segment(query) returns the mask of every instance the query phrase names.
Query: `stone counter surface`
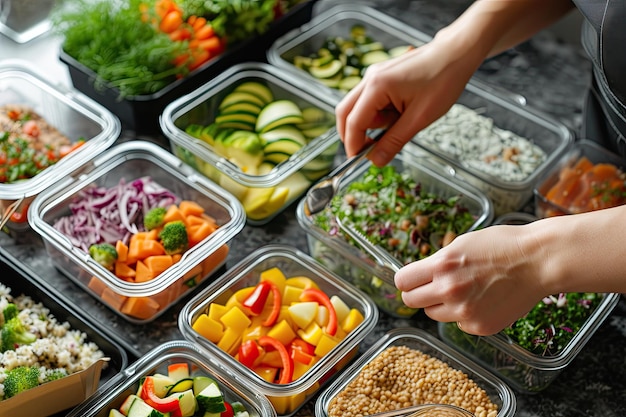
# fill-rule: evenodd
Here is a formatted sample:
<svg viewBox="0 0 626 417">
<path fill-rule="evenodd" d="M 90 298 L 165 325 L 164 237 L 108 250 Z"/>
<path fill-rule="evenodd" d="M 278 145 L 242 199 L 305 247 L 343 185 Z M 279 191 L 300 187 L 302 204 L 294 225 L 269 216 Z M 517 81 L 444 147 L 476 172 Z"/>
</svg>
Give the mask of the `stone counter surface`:
<svg viewBox="0 0 626 417">
<path fill-rule="evenodd" d="M 522 417 L 626 416 L 626 304 L 623 297 L 618 306 L 577 357 L 545 391 L 534 395 L 516 393 L 518 405 L 516 415 Z M 559 42 L 550 32 L 544 32 L 518 47 L 486 62 L 477 73 L 478 78 L 495 86 L 522 95 L 530 107 L 555 117 L 575 131 L 580 126 L 581 112 L 585 89 L 589 81 L 590 66 L 579 47 Z M 35 276 L 77 308 L 85 312 L 92 320 L 111 334 L 134 356 L 139 356 L 164 342 L 182 337 L 177 325 L 177 313 L 190 298 L 186 297 L 149 325 L 132 325 L 113 313 L 62 275 L 52 264 L 39 237 L 31 230 L 10 236 L 0 233 L 0 246 L 5 254 L 30 268 Z M 259 247 L 271 243 L 287 244 L 307 252 L 306 234 L 295 218 L 295 203 L 265 226 L 248 226 L 233 240 L 226 268 L 231 267 Z M 360 1 L 361 3 L 376 7 L 427 34 L 432 35 L 464 10 L 470 2 L 466 0 L 443 1 L 439 0 Z M 421 312 L 407 321 L 396 319 L 381 313 L 379 323 L 363 344 L 364 350 L 390 329 L 407 326 L 420 328 L 436 335 L 436 324 Z M 17 57 L 36 60 L 41 56 L 49 57 L 50 51 L 46 44 L 59 45 L 57 40 L 44 37 L 33 41 L 27 46 L 18 46 L 6 38 L 0 38 L 0 59 Z M 50 62 L 50 74 L 62 82 L 67 82 L 66 69 L 55 62 Z M 313 416 L 314 399 L 298 412 L 296 416 Z M 316 10 L 322 10 L 339 2 L 327 0 L 320 0 L 316 5 Z M 162 137 L 143 138 L 168 146 Z M 132 132 L 124 132 L 120 140 L 135 139 Z M 47 51 L 43 55 L 36 51 Z"/>
</svg>

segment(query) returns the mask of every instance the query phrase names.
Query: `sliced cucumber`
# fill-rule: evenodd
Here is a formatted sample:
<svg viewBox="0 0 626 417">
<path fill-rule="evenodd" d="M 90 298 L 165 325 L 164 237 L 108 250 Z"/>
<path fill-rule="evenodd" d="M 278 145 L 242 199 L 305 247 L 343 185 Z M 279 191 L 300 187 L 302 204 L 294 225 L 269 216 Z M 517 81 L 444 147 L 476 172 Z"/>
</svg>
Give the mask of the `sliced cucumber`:
<svg viewBox="0 0 626 417">
<path fill-rule="evenodd" d="M 127 417 L 164 417 L 164 414 L 156 410 L 141 399 L 136 397 L 132 403 L 128 412 Z"/>
<path fill-rule="evenodd" d="M 234 91 L 243 92 L 247 92 L 252 94 L 256 96 L 263 101 L 264 104 L 266 105 L 273 101 L 274 97 L 272 92 L 269 87 L 259 82 L 252 81 L 248 81 L 241 84 L 236 87 Z"/>
<path fill-rule="evenodd" d="M 216 381 L 208 385 L 196 396 L 196 400 L 201 409 L 207 412 L 214 413 L 220 413 L 226 410 L 224 403 L 224 398 L 222 393 Z"/>
<path fill-rule="evenodd" d="M 255 104 L 260 107 L 267 105 L 265 101 L 254 94 L 246 91 L 233 91 L 233 92 L 225 96 L 218 107 L 220 111 L 236 103 L 242 103 L 242 102 Z"/>
<path fill-rule="evenodd" d="M 284 153 L 280 152 L 275 152 L 271 153 L 266 153 L 263 160 L 274 164 L 279 164 L 287 160 L 291 157 L 291 154 Z"/>
<path fill-rule="evenodd" d="M 309 72 L 315 77 L 319 79 L 326 79 L 331 78 L 341 73 L 343 67 L 343 63 L 339 60 L 334 59 L 327 64 L 318 66 L 313 65 L 309 68 Z"/>
<path fill-rule="evenodd" d="M 249 413 L 247 411 L 245 407 L 242 403 L 238 401 L 235 401 L 231 403 L 231 405 L 233 409 L 234 417 L 249 417 Z"/>
<path fill-rule="evenodd" d="M 327 121 L 332 118 L 327 112 L 317 107 L 307 107 L 302 109 L 303 123 L 318 123 Z"/>
<path fill-rule="evenodd" d="M 169 395 L 173 393 L 179 393 L 187 390 L 193 387 L 193 378 L 185 378 L 178 381 L 169 387 L 165 395 Z"/>
<path fill-rule="evenodd" d="M 274 101 L 263 108 L 257 119 L 256 126 L 256 131 L 261 133 L 269 131 L 278 127 L 290 124 L 297 124 L 303 122 L 303 117 L 300 108 L 292 101 L 284 99 Z"/>
<path fill-rule="evenodd" d="M 195 376 L 193 379 L 193 391 L 196 396 L 200 394 L 205 388 L 211 384 L 217 384 L 217 382 L 213 379 L 209 377 L 205 376 Z"/>
</svg>

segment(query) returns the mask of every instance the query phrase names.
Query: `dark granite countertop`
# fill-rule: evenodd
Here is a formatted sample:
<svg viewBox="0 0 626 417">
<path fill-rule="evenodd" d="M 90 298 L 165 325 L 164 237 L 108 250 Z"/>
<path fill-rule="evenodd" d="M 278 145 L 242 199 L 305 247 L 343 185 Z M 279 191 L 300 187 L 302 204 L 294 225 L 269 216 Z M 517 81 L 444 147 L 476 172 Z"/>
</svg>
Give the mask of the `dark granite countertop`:
<svg viewBox="0 0 626 417">
<path fill-rule="evenodd" d="M 618 306 L 576 358 L 545 391 L 534 395 L 517 393 L 518 407 L 517 416 L 526 417 L 536 416 L 555 417 L 596 416 L 626 416 L 626 304 L 623 297 Z M 525 98 L 529 106 L 555 117 L 575 131 L 580 125 L 581 112 L 585 89 L 589 81 L 590 66 L 579 48 L 559 42 L 548 32 L 536 36 L 516 49 L 507 52 L 486 62 L 478 72 L 477 77 L 497 87 L 520 94 Z M 52 264 L 39 237 L 29 230 L 12 235 L 0 234 L 0 246 L 7 255 L 30 268 L 35 276 L 89 316 L 96 323 L 111 334 L 134 356 L 139 356 L 163 342 L 183 337 L 177 328 L 177 313 L 190 297 L 185 298 L 150 325 L 134 325 L 127 322 L 96 301 L 62 275 Z M 260 246 L 271 243 L 282 243 L 307 251 L 306 232 L 300 228 L 295 218 L 295 203 L 265 226 L 248 226 L 233 240 L 226 268 L 231 267 Z M 361 1 L 376 7 L 430 35 L 460 14 L 470 2 L 466 0 L 443 1 L 437 0 Z M 410 319 L 395 319 L 382 313 L 378 325 L 362 346 L 367 348 L 391 328 L 410 326 L 420 328 L 437 335 L 436 323 L 421 313 Z M 5 51 L 18 50 L 5 39 L 0 39 L 0 58 L 13 58 Z M 296 414 L 302 416 L 313 415 L 313 400 Z M 323 9 L 338 1 L 320 0 L 315 8 Z M 160 137 L 141 137 L 156 142 L 167 147 L 166 141 Z M 120 140 L 135 139 L 134 133 L 125 131 Z M 34 48 L 40 48 L 45 39 L 39 42 Z"/>
</svg>

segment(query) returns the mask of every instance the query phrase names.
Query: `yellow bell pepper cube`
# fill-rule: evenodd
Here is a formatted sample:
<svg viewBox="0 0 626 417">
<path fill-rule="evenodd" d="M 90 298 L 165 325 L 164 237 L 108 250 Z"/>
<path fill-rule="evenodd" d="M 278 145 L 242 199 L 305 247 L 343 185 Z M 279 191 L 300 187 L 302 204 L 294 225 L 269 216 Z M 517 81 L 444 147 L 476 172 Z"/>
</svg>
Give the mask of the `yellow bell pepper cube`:
<svg viewBox="0 0 626 417">
<path fill-rule="evenodd" d="M 323 333 L 324 333 L 321 327 L 315 322 L 312 322 L 306 329 L 297 331 L 297 335 L 307 342 L 313 345 L 317 345 Z"/>
<path fill-rule="evenodd" d="M 327 334 L 322 334 L 315 349 L 315 356 L 322 357 L 329 353 L 339 342 L 339 340 Z"/>
<path fill-rule="evenodd" d="M 304 289 L 292 285 L 286 284 L 283 293 L 283 297 L 282 304 L 287 305 L 291 305 L 291 304 L 299 302 L 300 295 L 301 295 Z"/>
<path fill-rule="evenodd" d="M 267 335 L 272 337 L 281 342 L 283 345 L 288 346 L 291 341 L 297 336 L 296 334 L 287 320 L 282 320 L 275 325 L 268 331 Z"/>
<path fill-rule="evenodd" d="M 233 306 L 225 313 L 221 316 L 220 320 L 222 324 L 226 327 L 234 330 L 241 334 L 251 323 L 250 319 L 242 309 L 236 306 Z"/>
<path fill-rule="evenodd" d="M 225 306 L 221 304 L 217 303 L 211 303 L 209 307 L 208 314 L 209 318 L 213 319 L 214 320 L 219 321 L 223 314 L 227 312 L 228 308 Z"/>
<path fill-rule="evenodd" d="M 278 368 L 264 365 L 255 366 L 252 370 L 258 375 L 266 381 L 272 383 L 275 381 L 276 376 L 278 372 Z"/>
<path fill-rule="evenodd" d="M 268 396 L 268 398 L 275 410 L 278 415 L 284 415 L 289 413 L 289 396 Z"/>
<path fill-rule="evenodd" d="M 277 368 L 283 368 L 283 363 L 280 354 L 277 350 L 272 350 L 270 351 L 266 351 L 260 361 L 261 365 Z"/>
<path fill-rule="evenodd" d="M 286 285 L 293 286 L 303 289 L 312 288 L 320 289 L 319 288 L 318 284 L 312 279 L 308 277 L 304 276 L 296 276 L 286 279 Z"/>
<path fill-rule="evenodd" d="M 226 328 L 222 337 L 217 343 L 217 346 L 224 351 L 232 356 L 236 354 L 238 349 L 241 342 L 241 333 L 233 328 Z"/>
<path fill-rule="evenodd" d="M 192 326 L 192 327 L 196 332 L 210 341 L 216 343 L 223 337 L 224 331 L 223 326 L 220 322 L 215 320 L 211 318 L 206 314 L 201 314 L 195 321 Z"/>
<path fill-rule="evenodd" d="M 291 412 L 297 409 L 306 399 L 306 394 L 303 392 L 289 396 L 288 399 L 289 399 L 288 406 L 289 412 Z"/>
<path fill-rule="evenodd" d="M 298 379 L 304 375 L 310 368 L 311 370 L 311 364 L 314 363 L 313 361 L 309 364 L 305 364 L 301 362 L 297 361 L 294 361 L 294 365 L 293 378 L 294 381 Z"/>
<path fill-rule="evenodd" d="M 357 327 L 364 321 L 364 317 L 361 312 L 354 308 L 352 308 L 345 319 L 341 323 L 341 327 L 347 334 L 353 330 Z"/>
<path fill-rule="evenodd" d="M 260 273 L 260 281 L 270 281 L 274 283 L 279 289 L 282 295 L 286 284 L 286 278 L 282 271 L 278 267 L 274 267 L 269 269 L 265 270 Z"/>
</svg>

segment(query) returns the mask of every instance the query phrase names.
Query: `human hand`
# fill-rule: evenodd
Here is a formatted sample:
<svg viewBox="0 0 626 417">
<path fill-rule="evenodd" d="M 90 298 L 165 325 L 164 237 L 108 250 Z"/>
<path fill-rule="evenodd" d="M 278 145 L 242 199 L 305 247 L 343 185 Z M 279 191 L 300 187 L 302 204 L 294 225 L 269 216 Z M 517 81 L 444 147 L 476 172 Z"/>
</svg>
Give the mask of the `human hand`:
<svg viewBox="0 0 626 417">
<path fill-rule="evenodd" d="M 346 95 L 336 108 L 337 130 L 344 143 L 347 155 L 351 157 L 367 146 L 371 140 L 366 133 L 368 129 L 388 128 L 368 156 L 375 165 L 380 166 L 386 165 L 415 134 L 446 113 L 462 92 L 467 82 L 475 70 L 475 66 L 454 62 L 446 46 L 434 40 L 430 43 L 410 51 L 394 59 L 372 65 L 367 70 L 361 82 Z"/>
<path fill-rule="evenodd" d="M 495 334 L 524 315 L 545 296 L 550 294 L 543 287 L 540 281 L 542 264 L 544 257 L 533 240 L 532 234 L 526 232 L 528 226 L 492 226 L 481 230 L 463 234 L 428 258 L 407 265 L 395 274 L 395 284 L 402 292 L 403 300 L 408 307 L 422 308 L 429 317 L 437 321 L 459 323 L 463 331 L 479 335 Z"/>
</svg>

